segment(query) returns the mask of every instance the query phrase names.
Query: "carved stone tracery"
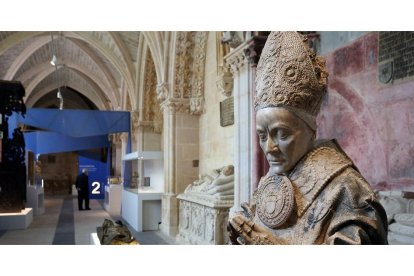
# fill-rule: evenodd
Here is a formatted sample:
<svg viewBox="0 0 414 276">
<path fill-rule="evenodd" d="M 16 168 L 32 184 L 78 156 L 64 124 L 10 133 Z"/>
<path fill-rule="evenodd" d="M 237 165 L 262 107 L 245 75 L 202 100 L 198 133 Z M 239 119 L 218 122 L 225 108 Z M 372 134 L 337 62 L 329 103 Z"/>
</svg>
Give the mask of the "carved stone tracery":
<svg viewBox="0 0 414 276">
<path fill-rule="evenodd" d="M 198 115 L 203 112 L 204 102 L 204 77 L 206 53 L 207 32 L 178 32 L 177 37 L 176 48 L 175 71 L 173 95 L 173 99 L 189 99 L 189 103 L 190 107 L 189 111 L 191 114 Z"/>
<path fill-rule="evenodd" d="M 227 67 L 230 71 L 233 76 L 234 77 L 242 68 L 248 64 L 248 60 L 244 52 L 245 51 L 237 50 L 243 48 L 247 45 L 244 43 L 241 45 L 236 49 L 225 57 L 225 62 Z"/>
<path fill-rule="evenodd" d="M 139 116 L 138 111 L 131 111 L 131 133 L 133 141 L 135 142 L 137 141 L 138 127 L 138 118 Z"/>
<path fill-rule="evenodd" d="M 153 60 L 149 51 L 148 50 L 146 57 L 145 67 L 144 82 L 144 95 L 143 114 L 141 120 L 147 122 L 151 122 L 153 129 L 154 133 L 161 133 L 162 130 L 163 120 L 162 114 L 159 103 L 156 101 L 160 98 L 165 98 L 166 94 L 164 84 L 157 88 L 157 83 L 155 67 Z"/>
</svg>

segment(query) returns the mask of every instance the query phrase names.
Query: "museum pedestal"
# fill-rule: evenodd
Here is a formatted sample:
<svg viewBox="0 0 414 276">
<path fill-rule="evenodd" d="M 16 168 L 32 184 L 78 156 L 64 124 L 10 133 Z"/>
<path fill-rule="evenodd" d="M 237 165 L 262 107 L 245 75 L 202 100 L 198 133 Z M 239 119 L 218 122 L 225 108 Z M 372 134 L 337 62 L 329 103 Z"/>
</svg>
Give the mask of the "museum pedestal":
<svg viewBox="0 0 414 276">
<path fill-rule="evenodd" d="M 105 196 L 104 207 L 106 211 L 112 215 L 116 215 L 114 216 L 120 215 L 121 211 L 121 205 L 122 189 L 123 189 L 122 185 L 118 184 L 111 184 L 105 186 Z"/>
<path fill-rule="evenodd" d="M 33 220 L 33 209 L 31 208 L 26 208 L 19 213 L 0 213 L 0 230 L 8 230 L 21 229 L 25 229 L 30 225 Z"/>
<path fill-rule="evenodd" d="M 134 229 L 139 232 L 151 230 L 158 230 L 159 223 L 161 222 L 161 200 L 162 192 L 157 191 L 149 188 L 141 188 L 137 189 L 122 189 L 122 218 Z"/>
<path fill-rule="evenodd" d="M 233 200 L 223 201 L 225 200 L 217 200 L 212 197 L 206 196 L 201 196 L 185 194 L 181 194 L 177 196 L 179 203 L 179 232 L 177 238 L 177 243 L 198 244 L 226 244 L 228 241 L 228 237 L 226 228 L 229 214 L 229 210 L 233 205 Z"/>
<path fill-rule="evenodd" d="M 96 232 L 94 233 L 90 233 L 90 245 L 101 245 L 99 238 Z"/>
<path fill-rule="evenodd" d="M 27 199 L 27 207 L 29 207 L 33 209 L 33 215 L 36 216 L 43 214 L 45 212 L 44 203 L 44 191 L 43 187 L 39 186 L 30 185 L 26 187 Z"/>
</svg>

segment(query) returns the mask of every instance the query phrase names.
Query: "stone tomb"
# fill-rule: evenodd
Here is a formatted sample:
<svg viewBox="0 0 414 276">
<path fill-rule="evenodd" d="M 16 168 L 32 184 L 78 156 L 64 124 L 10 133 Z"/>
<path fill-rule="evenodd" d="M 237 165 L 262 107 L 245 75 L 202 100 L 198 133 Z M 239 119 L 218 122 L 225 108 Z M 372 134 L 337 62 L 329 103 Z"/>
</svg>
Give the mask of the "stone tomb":
<svg viewBox="0 0 414 276">
<path fill-rule="evenodd" d="M 177 197 L 179 200 L 179 233 L 176 240 L 180 243 L 189 244 L 225 244 L 228 242 L 226 226 L 228 220 L 229 210 L 233 205 L 233 201 L 213 201 L 207 197 L 194 196 L 194 195 L 181 194 Z"/>
<path fill-rule="evenodd" d="M 229 209 L 234 205 L 234 167 L 230 165 L 212 171 L 210 174 L 200 176 L 198 180 L 195 181 L 186 188 L 183 194 L 178 195 L 179 205 L 179 233 L 176 240 L 180 243 L 201 244 L 225 244 L 229 241 L 226 228 L 229 214 Z"/>
</svg>

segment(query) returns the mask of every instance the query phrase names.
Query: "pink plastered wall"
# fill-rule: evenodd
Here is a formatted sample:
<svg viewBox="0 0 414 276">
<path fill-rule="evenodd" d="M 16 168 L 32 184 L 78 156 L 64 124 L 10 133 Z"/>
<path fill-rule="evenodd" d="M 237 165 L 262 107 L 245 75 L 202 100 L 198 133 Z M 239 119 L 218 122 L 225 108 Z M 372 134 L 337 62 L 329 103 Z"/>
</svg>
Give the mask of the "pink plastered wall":
<svg viewBox="0 0 414 276">
<path fill-rule="evenodd" d="M 350 157 L 373 188 L 377 190 L 397 190 L 414 191 L 414 80 L 399 81 L 388 85 L 381 84 L 378 80 L 377 68 L 378 44 L 378 32 L 373 32 L 367 34 L 350 44 L 331 53 L 326 56 L 329 75 L 328 93 L 317 119 L 318 123 L 318 138 L 336 138 L 341 146 Z"/>
</svg>

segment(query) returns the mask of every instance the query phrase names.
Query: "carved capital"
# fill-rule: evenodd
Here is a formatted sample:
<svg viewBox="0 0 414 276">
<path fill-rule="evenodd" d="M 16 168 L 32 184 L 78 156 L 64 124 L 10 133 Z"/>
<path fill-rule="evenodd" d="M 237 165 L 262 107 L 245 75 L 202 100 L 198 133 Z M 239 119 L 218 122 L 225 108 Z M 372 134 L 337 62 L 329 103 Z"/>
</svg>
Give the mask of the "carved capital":
<svg viewBox="0 0 414 276">
<path fill-rule="evenodd" d="M 237 48 L 242 42 L 243 44 L 243 38 L 242 38 L 239 33 L 241 32 L 231 31 L 227 31 L 223 32 L 223 35 L 220 42 L 228 44 L 232 49 Z"/>
<path fill-rule="evenodd" d="M 139 112 L 135 110 L 134 111 L 130 111 L 131 121 L 132 127 L 136 129 L 138 126 L 138 122 Z"/>
<path fill-rule="evenodd" d="M 158 84 L 156 89 L 157 93 L 157 99 L 160 103 L 161 102 L 165 101 L 168 97 L 168 87 L 167 83 L 163 82 L 165 83 Z"/>
<path fill-rule="evenodd" d="M 138 129 L 143 130 L 147 130 L 152 131 L 153 129 L 153 122 L 151 121 L 139 121 L 138 124 Z"/>
<path fill-rule="evenodd" d="M 110 140 L 113 142 L 111 143 L 118 144 L 121 142 L 120 137 L 121 133 L 112 133 L 114 134 L 110 134 Z"/>
<path fill-rule="evenodd" d="M 224 58 L 226 66 L 228 69 L 233 75 L 234 76 L 248 63 L 248 59 L 247 59 L 245 54 L 244 51 L 247 45 L 247 41 L 238 47 L 227 55 Z"/>
<path fill-rule="evenodd" d="M 123 143 L 127 143 L 128 139 L 128 133 L 122 132 L 124 133 L 121 133 L 119 137 L 120 139 Z"/>
<path fill-rule="evenodd" d="M 188 99 L 168 99 L 161 103 L 161 107 L 163 111 L 166 111 L 169 112 L 167 113 L 172 115 L 178 113 L 189 113 L 190 111 L 190 104 Z"/>
<path fill-rule="evenodd" d="M 199 115 L 203 113 L 204 105 L 204 99 L 201 97 L 195 97 L 190 99 L 190 113 L 194 115 Z"/>
<path fill-rule="evenodd" d="M 257 66 L 262 51 L 264 47 L 265 43 L 267 39 L 267 36 L 254 36 L 247 42 L 248 48 L 244 49 L 244 53 L 246 56 L 251 66 Z"/>
<path fill-rule="evenodd" d="M 217 88 L 219 92 L 228 97 L 230 97 L 232 95 L 233 85 L 233 75 L 225 68 L 221 67 L 219 70 L 216 82 Z"/>
</svg>

